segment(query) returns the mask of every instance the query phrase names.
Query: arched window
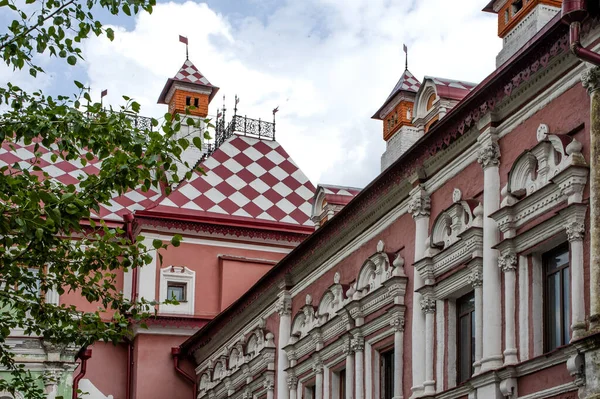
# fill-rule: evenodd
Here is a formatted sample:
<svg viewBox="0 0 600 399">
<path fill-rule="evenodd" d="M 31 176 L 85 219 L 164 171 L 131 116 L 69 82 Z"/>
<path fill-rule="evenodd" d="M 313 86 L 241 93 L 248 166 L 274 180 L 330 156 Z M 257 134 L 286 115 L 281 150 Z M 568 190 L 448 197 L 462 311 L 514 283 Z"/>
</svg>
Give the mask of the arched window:
<svg viewBox="0 0 600 399">
<path fill-rule="evenodd" d="M 435 93 L 432 93 L 429 97 L 427 101 L 427 106 L 426 110 L 429 111 L 433 106 L 434 101 L 435 103 L 436 98 L 437 98 Z"/>
</svg>

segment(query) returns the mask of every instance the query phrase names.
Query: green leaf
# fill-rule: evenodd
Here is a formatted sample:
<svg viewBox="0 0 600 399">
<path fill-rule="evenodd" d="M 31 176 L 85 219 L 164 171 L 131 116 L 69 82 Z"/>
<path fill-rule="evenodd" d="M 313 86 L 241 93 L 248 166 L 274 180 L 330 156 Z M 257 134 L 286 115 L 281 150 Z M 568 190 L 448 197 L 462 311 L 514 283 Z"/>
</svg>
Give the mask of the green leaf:
<svg viewBox="0 0 600 399">
<path fill-rule="evenodd" d="M 153 241 L 153 245 L 154 249 L 158 249 L 162 248 L 163 244 L 163 242 L 162 241 L 158 239 L 154 239 Z"/>
<path fill-rule="evenodd" d="M 77 61 L 76 57 L 72 55 L 68 57 L 67 58 L 67 62 L 71 65 L 75 65 Z"/>
<path fill-rule="evenodd" d="M 109 40 L 113 41 L 114 39 L 114 30 L 111 28 L 107 28 L 106 30 L 106 34 Z"/>
<path fill-rule="evenodd" d="M 175 247 L 179 247 L 182 239 L 182 236 L 178 234 L 177 234 L 173 236 L 171 240 L 171 244 Z"/>
<path fill-rule="evenodd" d="M 202 141 L 200 137 L 196 136 L 192 139 L 194 145 L 199 149 L 202 149 Z"/>
</svg>

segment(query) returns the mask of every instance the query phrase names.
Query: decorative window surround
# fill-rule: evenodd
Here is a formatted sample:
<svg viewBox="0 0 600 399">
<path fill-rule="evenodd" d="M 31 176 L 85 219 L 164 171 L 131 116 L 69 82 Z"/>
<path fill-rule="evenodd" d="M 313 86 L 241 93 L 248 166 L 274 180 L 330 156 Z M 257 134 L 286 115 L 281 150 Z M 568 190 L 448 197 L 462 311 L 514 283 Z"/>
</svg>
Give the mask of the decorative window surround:
<svg viewBox="0 0 600 399">
<path fill-rule="evenodd" d="M 169 266 L 160 270 L 160 276 L 159 299 L 161 303 L 159 306 L 159 314 L 178 314 L 193 315 L 194 313 L 195 283 L 195 273 L 194 271 L 183 266 Z M 186 301 L 182 301 L 178 305 L 168 304 L 162 304 L 165 300 L 169 299 L 167 293 L 167 287 L 169 282 L 185 284 Z"/>
<path fill-rule="evenodd" d="M 529 222 L 548 212 L 566 200 L 567 204 L 581 203 L 584 189 L 587 183 L 589 170 L 581 152 L 582 144 L 569 136 L 548 134 L 548 126 L 541 124 L 537 132 L 538 144 L 530 150 L 526 151 L 518 157 L 509 173 L 509 180 L 507 184 L 502 190 L 502 198 L 501 208 L 490 215 L 498 224 L 500 230 L 505 238 L 513 237 L 518 229 Z"/>
<path fill-rule="evenodd" d="M 269 381 L 273 382 L 273 377 L 275 373 L 275 351 L 274 334 L 265 331 L 263 327 L 259 327 L 246 339 L 245 337 L 238 342 L 228 352 L 224 352 L 207 362 L 201 370 L 196 369 L 196 373 L 200 376 L 198 391 L 198 398 L 242 398 L 246 392 L 254 393 L 258 390 L 272 391 L 273 389 Z M 257 378 L 262 375 L 265 379 Z"/>
</svg>

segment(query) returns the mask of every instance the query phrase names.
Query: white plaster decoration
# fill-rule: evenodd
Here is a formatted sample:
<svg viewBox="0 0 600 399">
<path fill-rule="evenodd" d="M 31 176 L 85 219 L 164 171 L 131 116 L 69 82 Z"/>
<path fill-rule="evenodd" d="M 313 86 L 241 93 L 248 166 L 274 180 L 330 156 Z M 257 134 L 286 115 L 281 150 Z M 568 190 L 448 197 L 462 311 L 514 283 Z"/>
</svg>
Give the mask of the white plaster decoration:
<svg viewBox="0 0 600 399">
<path fill-rule="evenodd" d="M 391 315 L 390 324 L 394 333 L 394 399 L 400 399 L 403 397 L 403 393 L 404 361 L 403 362 L 404 354 L 404 330 L 405 320 L 403 316 L 395 314 L 397 315 Z"/>
<path fill-rule="evenodd" d="M 436 300 L 436 332 L 435 330 L 436 337 L 436 368 L 435 366 L 436 374 L 436 392 L 442 392 L 444 389 L 443 385 L 444 379 L 444 368 L 445 340 L 446 335 L 445 326 L 445 300 Z"/>
<path fill-rule="evenodd" d="M 571 289 L 571 322 L 572 334 L 571 341 L 580 338 L 585 334 L 586 328 L 585 313 L 584 278 L 584 250 L 583 246 L 584 224 L 584 220 L 574 220 L 567 224 L 566 229 L 567 235 L 570 245 Z"/>
<path fill-rule="evenodd" d="M 364 399 L 364 379 L 365 375 L 364 366 L 364 339 L 361 335 L 357 335 L 352 339 L 351 344 L 352 350 L 354 351 L 355 365 L 355 399 Z"/>
<path fill-rule="evenodd" d="M 364 353 L 365 365 L 365 399 L 373 399 L 372 396 L 373 391 L 371 388 L 373 385 L 373 351 L 372 347 L 369 343 L 365 341 Z"/>
<path fill-rule="evenodd" d="M 504 365 L 510 365 L 518 363 L 516 344 L 515 320 L 516 316 L 515 298 L 516 292 L 516 278 L 517 256 L 514 251 L 510 250 L 501 254 L 499 261 L 499 265 L 504 274 L 504 289 L 505 311 L 505 319 L 504 326 L 505 338 Z"/>
<path fill-rule="evenodd" d="M 354 392 L 355 368 L 355 364 L 354 353 L 351 347 L 351 341 L 348 337 L 344 341 L 342 349 L 347 358 L 345 362 L 346 366 L 346 385 L 345 390 L 347 399 L 355 399 Z"/>
<path fill-rule="evenodd" d="M 146 237 L 143 242 L 146 248 L 148 248 L 148 255 L 152 258 L 149 263 L 138 268 L 138 272 L 137 291 L 139 298 L 143 298 L 148 301 L 156 301 L 156 296 L 155 292 L 156 288 L 156 279 L 158 262 L 157 261 L 157 250 L 154 249 L 152 243 L 152 238 Z M 148 310 L 154 310 L 149 308 L 148 308 Z"/>
<path fill-rule="evenodd" d="M 519 308 L 518 314 L 519 324 L 519 340 L 518 344 L 520 361 L 524 361 L 529 359 L 529 294 L 530 290 L 529 281 L 529 273 L 528 260 L 526 256 L 519 256 L 518 267 L 519 300 L 518 304 Z"/>
<path fill-rule="evenodd" d="M 425 252 L 425 256 L 434 254 L 449 247 L 460 239 L 461 234 L 471 227 L 482 227 L 483 223 L 481 209 L 478 202 L 473 200 L 461 201 L 459 196 L 452 206 L 451 206 L 438 215 L 432 228 L 431 237 Z"/>
<path fill-rule="evenodd" d="M 315 375 L 315 399 L 323 399 L 323 365 L 320 359 L 316 358 L 313 365 L 313 371 Z"/>
<path fill-rule="evenodd" d="M 424 387 L 423 393 L 426 395 L 435 393 L 434 364 L 434 343 L 435 345 L 434 329 L 436 302 L 431 296 L 424 296 L 421 302 L 421 309 L 425 316 L 426 321 L 425 326 L 425 379 L 423 383 Z"/>
<path fill-rule="evenodd" d="M 497 136 L 488 130 L 479 136 L 478 141 L 481 147 L 477 161 L 482 165 L 484 171 L 483 228 L 483 304 L 482 308 L 485 309 L 483 324 L 483 355 L 481 361 L 481 372 L 497 368 L 502 366 L 501 330 L 502 326 L 501 301 L 497 300 L 501 295 L 500 272 L 498 266 L 498 250 L 493 248 L 499 241 L 500 235 L 496 221 L 488 217 L 500 207 L 500 187 L 499 164 L 500 152 L 497 140 Z"/>
<path fill-rule="evenodd" d="M 267 393 L 267 399 L 273 399 L 274 397 L 274 383 L 273 376 L 269 375 L 267 375 L 264 380 L 263 385 Z M 322 398 L 317 398 L 320 399 Z"/>
<path fill-rule="evenodd" d="M 297 399 L 298 385 L 298 379 L 295 375 L 288 373 L 287 384 L 288 384 L 289 396 L 290 399 Z"/>
<path fill-rule="evenodd" d="M 448 308 L 448 316 L 447 327 L 448 325 L 447 336 L 448 343 L 447 352 L 447 363 L 449 366 L 447 369 L 447 389 L 451 389 L 456 386 L 457 378 L 457 368 L 450 366 L 457 364 L 457 340 L 456 336 L 457 330 L 457 317 L 456 302 L 452 300 L 446 301 Z M 476 345 L 477 343 L 477 336 L 476 338 Z"/>
<path fill-rule="evenodd" d="M 408 211 L 412 214 L 415 221 L 415 262 L 421 259 L 425 254 L 425 247 L 428 234 L 428 230 L 431 202 L 429 195 L 421 185 L 411 191 L 411 198 Z M 412 346 L 412 385 L 413 397 L 418 396 L 423 393 L 425 376 L 425 338 L 422 332 L 425 331 L 425 317 L 421 312 L 413 311 L 412 330 L 411 336 Z M 416 290 L 423 286 L 423 280 L 419 273 L 414 273 L 414 281 L 413 304 L 421 303 L 422 295 Z"/>
<path fill-rule="evenodd" d="M 500 390 L 504 396 L 505 398 L 512 399 L 517 399 L 518 397 L 518 390 L 517 379 L 515 378 L 509 378 L 502 380 L 500 384 Z"/>
<path fill-rule="evenodd" d="M 543 354 L 543 312 L 537 311 L 533 311 L 535 309 L 543 309 L 543 262 L 540 254 L 532 254 L 532 280 L 531 285 L 532 295 L 532 318 L 533 342 L 531 342 L 533 349 L 533 357 L 539 356 Z"/>
<path fill-rule="evenodd" d="M 475 308 L 475 352 L 474 373 L 475 375 L 479 373 L 481 369 L 481 361 L 483 354 L 483 312 L 484 314 L 483 305 L 483 275 L 480 267 L 475 267 L 469 276 L 469 282 L 472 286 L 474 290 Z M 454 328 L 453 330 L 449 328 L 450 334 L 454 334 L 456 330 L 455 325 L 456 321 L 454 321 Z M 455 319 L 456 310 L 454 310 L 452 314 Z"/>
<path fill-rule="evenodd" d="M 286 389 L 287 381 L 287 369 L 289 365 L 288 357 L 283 348 L 287 345 L 291 330 L 291 304 L 292 306 L 291 294 L 286 290 L 281 293 L 278 301 L 277 308 L 279 315 L 279 324 L 277 360 L 277 395 L 278 399 L 289 399 L 289 389 Z"/>
<path fill-rule="evenodd" d="M 194 315 L 195 289 L 195 271 L 183 266 L 168 266 L 160 270 L 159 301 L 161 302 L 159 306 L 159 313 Z M 168 299 L 167 288 L 169 283 L 176 283 L 185 285 L 185 301 L 180 301 L 178 305 L 172 304 L 166 304 L 162 303 Z"/>
</svg>

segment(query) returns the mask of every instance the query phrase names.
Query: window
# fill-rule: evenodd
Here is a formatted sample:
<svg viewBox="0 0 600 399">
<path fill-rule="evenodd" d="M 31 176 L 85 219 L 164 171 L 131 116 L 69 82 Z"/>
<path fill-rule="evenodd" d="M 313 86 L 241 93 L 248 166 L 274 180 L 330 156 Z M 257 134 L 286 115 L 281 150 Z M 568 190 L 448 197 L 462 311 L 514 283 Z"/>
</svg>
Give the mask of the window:
<svg viewBox="0 0 600 399">
<path fill-rule="evenodd" d="M 437 98 L 435 93 L 432 93 L 429 97 L 427 101 L 427 111 L 428 111 L 432 108 L 434 103 Z"/>
<path fill-rule="evenodd" d="M 459 384 L 465 381 L 471 377 L 474 371 L 473 363 L 475 362 L 475 306 L 474 291 L 457 300 L 457 383 Z"/>
<path fill-rule="evenodd" d="M 569 253 L 568 246 L 565 245 L 543 255 L 542 259 L 544 270 L 544 338 L 544 351 L 548 352 L 568 343 L 570 339 L 570 286 Z"/>
<path fill-rule="evenodd" d="M 386 352 L 381 353 L 380 359 L 381 359 L 380 379 L 381 381 L 381 399 L 392 399 L 394 395 L 394 349 Z"/>
<path fill-rule="evenodd" d="M 190 106 L 191 104 L 191 97 L 187 96 L 186 99 L 186 106 Z"/>
<path fill-rule="evenodd" d="M 167 299 L 171 300 L 175 300 L 179 302 L 186 302 L 186 288 L 187 284 L 182 283 L 167 282 Z"/>
<path fill-rule="evenodd" d="M 306 399 L 316 399 L 316 385 L 312 384 L 314 385 L 308 386 L 306 386 L 305 391 L 305 395 Z"/>
<path fill-rule="evenodd" d="M 514 0 L 512 4 L 512 15 L 514 15 L 516 14 L 522 9 L 523 5 L 523 0 Z"/>
<path fill-rule="evenodd" d="M 338 389 L 339 395 L 339 399 L 346 399 L 346 370 L 344 369 L 339 372 L 339 384 Z"/>
<path fill-rule="evenodd" d="M 508 9 L 506 9 L 504 15 L 504 22 L 507 23 L 508 23 L 510 17 L 510 13 Z"/>
<path fill-rule="evenodd" d="M 198 108 L 199 104 L 199 100 L 198 98 L 194 98 L 194 107 Z"/>
</svg>

